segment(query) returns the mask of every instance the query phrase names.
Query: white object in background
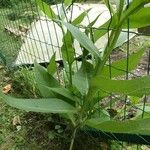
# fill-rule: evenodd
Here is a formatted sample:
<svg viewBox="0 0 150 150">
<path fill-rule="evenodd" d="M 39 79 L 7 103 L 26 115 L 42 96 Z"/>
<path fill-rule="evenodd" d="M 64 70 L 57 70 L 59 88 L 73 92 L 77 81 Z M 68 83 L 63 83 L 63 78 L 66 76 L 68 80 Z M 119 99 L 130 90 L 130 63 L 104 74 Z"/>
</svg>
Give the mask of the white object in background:
<svg viewBox="0 0 150 150">
<path fill-rule="evenodd" d="M 39 20 L 32 23 L 31 26 L 24 39 L 24 43 L 22 45 L 15 63 L 16 65 L 27 64 L 33 64 L 35 60 L 39 63 L 49 62 L 50 59 L 54 53 L 55 51 L 56 53 L 56 60 L 58 60 L 62 59 L 61 54 L 61 47 L 63 43 L 62 41 L 63 37 L 63 34 L 61 29 L 57 24 L 50 20 L 46 17 L 40 17 L 40 19 Z M 106 22 L 110 17 L 110 13 L 105 5 L 101 4 L 75 4 L 73 7 L 73 12 L 72 14 L 72 9 L 68 10 L 66 15 L 68 19 L 69 18 L 72 17 L 72 21 L 73 20 L 78 17 L 81 13 L 90 8 L 92 9 L 89 12 L 87 17 L 85 17 L 81 24 L 81 25 L 86 26 L 91 22 L 96 19 L 96 17 L 100 14 L 101 14 L 97 20 L 93 27 L 98 27 Z M 101 38 L 97 40 L 95 44 L 98 48 L 99 50 L 103 50 L 106 44 L 108 39 L 107 35 L 106 35 Z M 75 39 L 74 45 L 75 51 L 77 55 L 83 54 L 80 46 L 78 42 Z M 123 33 L 118 44 L 118 46 L 120 46 L 119 44 L 121 44 L 127 41 L 127 37 Z M 52 8 L 56 14 L 58 14 L 57 9 L 61 10 L 61 4 L 57 5 L 53 5 Z M 133 34 L 132 37 L 134 36 Z"/>
</svg>

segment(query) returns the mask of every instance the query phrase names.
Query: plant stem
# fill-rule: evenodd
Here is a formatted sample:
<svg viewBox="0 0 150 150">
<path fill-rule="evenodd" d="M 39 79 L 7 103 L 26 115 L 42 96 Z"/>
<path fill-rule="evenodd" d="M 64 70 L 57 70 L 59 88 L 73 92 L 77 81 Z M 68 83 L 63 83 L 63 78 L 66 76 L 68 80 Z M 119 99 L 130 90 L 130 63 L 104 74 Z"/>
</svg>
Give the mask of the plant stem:
<svg viewBox="0 0 150 150">
<path fill-rule="evenodd" d="M 96 77 L 96 75 L 100 75 L 105 64 L 109 57 L 111 53 L 114 48 L 114 47 L 116 44 L 118 39 L 121 32 L 121 27 L 119 27 L 115 30 L 117 31 L 113 31 L 110 37 L 110 41 L 111 39 L 110 44 L 110 45 L 106 47 L 104 56 L 103 61 L 102 61 L 98 64 L 97 69 L 95 75 Z"/>
<path fill-rule="evenodd" d="M 106 62 L 108 59 L 113 49 L 116 44 L 118 39 L 121 32 L 121 27 L 122 27 L 121 25 L 117 27 L 116 30 L 117 31 L 112 31 L 111 36 L 110 34 L 110 38 L 111 42 L 110 40 L 110 45 L 106 47 L 104 57 L 102 61 L 100 59 L 96 66 L 95 71 L 94 77 L 95 76 L 100 75 Z M 88 111 L 88 108 L 89 110 L 88 105 L 91 104 L 91 100 L 93 97 L 93 96 L 96 92 L 96 91 L 91 85 L 89 88 L 89 91 L 86 97 L 86 101 L 85 103 L 86 103 L 85 105 Z"/>
<path fill-rule="evenodd" d="M 73 148 L 73 146 L 75 139 L 77 128 L 75 128 L 73 132 L 71 141 L 69 150 L 72 150 Z"/>
</svg>

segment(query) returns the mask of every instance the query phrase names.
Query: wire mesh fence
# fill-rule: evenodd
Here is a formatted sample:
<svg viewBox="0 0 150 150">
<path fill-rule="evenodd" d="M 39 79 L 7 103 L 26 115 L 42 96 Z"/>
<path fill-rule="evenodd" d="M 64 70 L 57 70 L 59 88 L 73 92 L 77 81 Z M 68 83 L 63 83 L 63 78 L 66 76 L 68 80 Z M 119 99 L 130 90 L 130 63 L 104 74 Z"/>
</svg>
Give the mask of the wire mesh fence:
<svg viewBox="0 0 150 150">
<path fill-rule="evenodd" d="M 12 6 L 0 9 L 0 30 L 1 34 L 0 43 L 0 61 L 10 67 L 15 66 L 20 66 L 24 65 L 32 67 L 35 61 L 45 66 L 47 65 L 54 54 L 56 53 L 56 62 L 60 65 L 62 62 L 62 47 L 66 42 L 62 40 L 67 30 L 62 31 L 61 27 L 55 21 L 50 19 L 38 8 L 36 0 L 31 0 L 27 1 L 23 1 L 17 2 Z M 72 3 L 69 7 L 65 7 L 63 1 L 60 2 L 55 0 L 51 2 L 47 2 L 51 7 L 55 14 L 51 12 L 50 16 L 58 15 L 59 19 L 71 23 L 82 13 L 86 13 L 86 15 L 81 23 L 75 26 L 85 33 L 88 31 L 92 40 L 102 53 L 106 45 L 109 47 L 110 41 L 110 31 L 116 30 L 111 27 L 111 20 L 107 28 L 99 27 L 112 17 L 112 12 L 111 7 L 108 2 L 108 7 L 102 3 L 96 3 L 92 4 L 91 2 L 85 3 Z M 115 69 L 125 72 L 125 76 L 121 77 L 127 80 L 140 77 L 145 75 L 149 75 L 150 59 L 149 46 L 147 49 L 141 62 L 135 70 L 131 72 L 130 63 L 132 60 L 132 54 L 137 55 L 136 49 L 141 46 L 145 42 L 149 42 L 148 40 L 150 33 L 149 27 L 137 29 L 130 29 L 130 21 L 128 18 L 127 24 L 128 28 L 123 30 L 122 31 L 118 41 L 116 47 L 110 56 L 106 64 L 108 73 L 110 79 L 114 78 L 113 74 Z M 131 100 L 136 101 L 136 97 L 120 96 L 109 93 L 109 97 L 102 103 L 101 101 L 98 109 L 105 107 L 109 113 L 111 118 L 115 118 L 121 120 L 132 119 L 137 112 L 141 118 L 143 118 L 150 115 L 149 110 L 148 112 L 149 97 L 145 96 L 141 99 L 141 103 L 138 105 L 134 105 L 130 102 Z M 122 149 L 127 149 L 121 141 L 131 142 L 141 144 L 150 145 L 150 137 L 148 136 L 116 134 L 110 133 L 102 133 L 86 129 L 84 132 L 92 137 L 93 142 L 95 136 L 100 138 L 100 137 L 117 141 L 121 145 Z M 74 56 L 76 57 L 75 68 L 77 71 L 80 66 L 80 58 L 83 48 L 76 39 L 73 43 L 74 45 Z M 123 67 L 115 66 L 114 62 L 124 58 Z M 101 39 L 96 37 L 104 31 L 109 31 Z M 127 2 L 127 7 L 130 5 L 128 0 Z M 118 111 L 123 115 L 117 115 Z M 101 115 L 100 111 L 98 115 Z M 99 30 L 99 32 L 94 32 Z"/>
</svg>

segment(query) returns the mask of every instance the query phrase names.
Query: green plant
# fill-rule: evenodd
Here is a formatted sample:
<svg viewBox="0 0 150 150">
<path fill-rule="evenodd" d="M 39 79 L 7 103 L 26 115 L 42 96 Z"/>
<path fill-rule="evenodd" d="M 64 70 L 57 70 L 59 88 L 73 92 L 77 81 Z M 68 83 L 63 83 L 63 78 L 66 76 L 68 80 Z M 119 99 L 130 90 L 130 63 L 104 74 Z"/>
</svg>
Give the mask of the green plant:
<svg viewBox="0 0 150 150">
<path fill-rule="evenodd" d="M 14 6 L 19 4 L 20 3 L 25 3 L 30 2 L 31 3 L 36 1 L 34 0 L 0 0 L 0 8 L 10 8 Z"/>
<path fill-rule="evenodd" d="M 34 0 L 33 1 L 29 0 L 31 1 L 20 1 L 12 2 L 13 6 L 12 8 L 11 6 L 10 13 L 7 14 L 7 18 L 11 21 L 21 20 L 26 23 L 31 22 L 32 22 L 37 15 L 37 9 L 35 5 L 34 6 L 35 2 Z M 32 11 L 31 9 L 32 7 Z M 20 13 L 21 12 L 23 13 Z"/>
<path fill-rule="evenodd" d="M 0 0 L 0 8 L 9 7 L 11 6 L 10 0 Z"/>
<path fill-rule="evenodd" d="M 34 76 L 34 72 L 30 69 L 32 68 L 20 68 L 20 69 L 14 72 L 12 77 L 11 77 L 13 81 L 13 87 L 14 93 L 17 93 L 19 95 L 24 95 L 24 97 L 28 98 L 32 97 L 35 98 L 40 97 L 38 89 L 35 87 L 37 86 L 35 80 Z"/>
<path fill-rule="evenodd" d="M 123 122 L 114 120 L 113 117 L 110 121 L 110 117 L 107 111 L 99 108 L 99 102 L 109 95 L 108 93 L 112 93 L 131 96 L 141 97 L 141 96 L 150 94 L 150 76 L 143 77 L 131 80 L 118 80 L 109 78 L 109 68 L 105 65 L 111 53 L 116 46 L 119 36 L 123 28 L 128 28 L 127 21 L 130 20 L 130 28 L 134 28 L 143 27 L 149 25 L 149 8 L 142 7 L 150 1 L 148 0 L 133 0 L 128 7 L 124 7 L 124 0 L 120 1 L 117 6 L 117 12 L 113 12 L 112 18 L 99 28 L 104 27 L 111 30 L 109 41 L 102 53 L 100 53 L 97 47 L 92 43 L 106 34 L 109 30 L 95 30 L 92 36 L 90 30 L 86 30 L 86 34 L 80 31 L 77 27 L 87 14 L 89 12 L 84 12 L 74 20 L 71 24 L 58 19 L 60 17 L 53 13 L 51 8 L 40 0 L 38 0 L 38 5 L 49 18 L 54 20 L 62 29 L 64 33 L 64 37 L 63 39 L 64 43 L 61 49 L 64 66 L 65 79 L 63 83 L 61 82 L 62 78 L 56 79 L 56 74 L 59 75 L 59 74 L 55 60 L 55 55 L 52 57 L 48 68 L 46 69 L 36 63 L 35 64 L 34 71 L 37 85 L 43 98 L 39 99 L 18 99 L 5 95 L 1 93 L 2 98 L 10 105 L 14 107 L 28 111 L 50 113 L 59 113 L 61 116 L 70 121 L 70 125 L 73 130 L 72 138 L 70 146 L 70 150 L 72 149 L 76 134 L 77 131 L 85 126 L 91 127 L 104 132 L 118 133 L 135 134 L 145 135 L 150 134 L 150 119 L 148 118 L 133 120 L 128 120 Z M 74 39 L 78 40 L 83 50 L 81 58 L 82 63 L 80 68 L 76 70 L 72 69 L 76 59 L 75 56 L 73 44 Z M 126 66 L 125 63 L 125 59 L 122 59 L 113 63 L 114 67 L 112 73 L 112 78 L 114 78 L 125 74 L 124 70 Z M 132 60 L 129 65 L 129 70 L 133 70 L 138 63 L 144 51 L 145 47 L 141 47 L 136 54 L 129 55 Z M 66 0 L 64 4 L 70 5 L 72 1 Z M 89 53 L 92 56 L 92 60 L 87 60 Z M 111 6 L 107 0 L 106 1 L 106 5 L 110 8 Z M 101 116 L 97 115 L 99 109 L 100 109 Z M 67 29 L 67 32 L 64 32 L 64 25 Z M 119 70 L 114 68 L 120 68 Z M 141 22 L 141 17 L 143 21 Z"/>
</svg>

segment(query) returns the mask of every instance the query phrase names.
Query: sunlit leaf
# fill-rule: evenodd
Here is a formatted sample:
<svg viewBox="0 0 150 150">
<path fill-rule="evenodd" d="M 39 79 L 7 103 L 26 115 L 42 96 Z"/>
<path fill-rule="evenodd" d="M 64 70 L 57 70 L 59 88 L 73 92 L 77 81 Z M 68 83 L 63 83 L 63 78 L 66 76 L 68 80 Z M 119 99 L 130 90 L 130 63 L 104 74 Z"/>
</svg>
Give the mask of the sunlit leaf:
<svg viewBox="0 0 150 150">
<path fill-rule="evenodd" d="M 135 79 L 129 80 L 112 80 L 100 77 L 101 76 L 98 76 L 94 78 L 92 82 L 93 91 L 96 90 L 101 90 L 107 93 L 107 92 L 110 93 L 114 92 L 115 93 L 119 94 L 123 94 L 131 96 L 138 96 L 140 97 L 144 95 L 150 95 L 150 76 L 147 76 Z"/>
</svg>

